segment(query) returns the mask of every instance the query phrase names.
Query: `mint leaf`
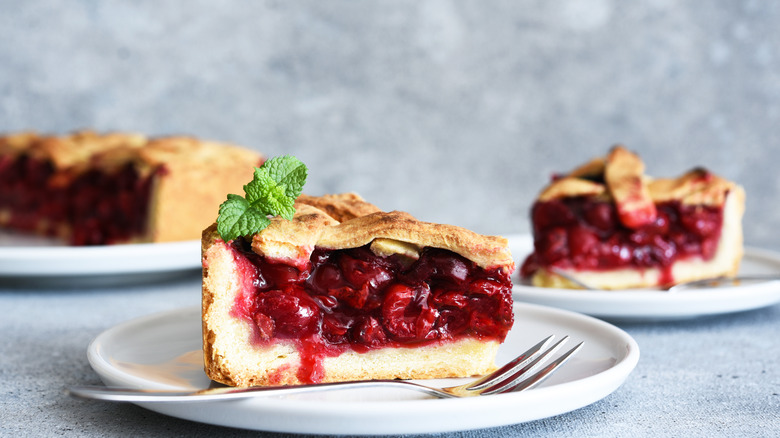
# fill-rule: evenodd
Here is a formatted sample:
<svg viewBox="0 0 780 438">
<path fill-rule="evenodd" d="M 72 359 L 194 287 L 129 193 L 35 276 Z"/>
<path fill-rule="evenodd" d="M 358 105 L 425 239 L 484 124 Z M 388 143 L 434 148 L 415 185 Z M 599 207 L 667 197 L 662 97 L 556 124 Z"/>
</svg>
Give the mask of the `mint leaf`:
<svg viewBox="0 0 780 438">
<path fill-rule="evenodd" d="M 292 156 L 282 156 L 273 158 L 267 162 L 268 166 L 268 174 L 278 183 L 285 186 L 285 194 L 289 197 L 296 198 L 301 194 L 307 175 L 307 169 L 305 165 L 296 158 Z"/>
<path fill-rule="evenodd" d="M 281 216 L 287 220 L 291 220 L 294 214 L 294 202 L 298 195 L 291 197 L 287 195 L 287 188 L 285 184 L 281 184 L 270 175 L 267 169 L 264 166 L 255 170 L 254 180 L 245 186 L 246 198 L 252 207 L 256 208 L 272 216 Z"/>
<path fill-rule="evenodd" d="M 269 216 L 278 216 L 291 221 L 295 212 L 294 204 L 297 197 L 301 194 L 308 172 L 306 166 L 296 158 L 291 156 L 274 157 L 267 161 L 259 168 L 255 168 L 253 180 L 244 186 L 245 197 L 233 194 L 227 195 L 227 200 L 220 205 L 217 221 L 217 230 L 223 240 L 229 241 L 241 236 L 248 236 L 263 230 L 270 224 Z"/>
<path fill-rule="evenodd" d="M 270 223 L 270 221 L 265 213 L 258 209 L 252 207 L 243 197 L 233 194 L 229 194 L 226 201 L 220 205 L 219 214 L 217 221 L 217 230 L 223 240 L 228 241 L 233 240 L 238 237 L 250 234 L 247 230 L 261 230 L 267 227 Z"/>
<path fill-rule="evenodd" d="M 265 208 L 270 191 L 272 187 L 276 186 L 276 182 L 262 168 L 255 168 L 253 180 L 243 187 L 245 192 L 247 202 L 255 208 L 258 208 L 266 214 L 273 214 L 271 211 Z"/>
</svg>

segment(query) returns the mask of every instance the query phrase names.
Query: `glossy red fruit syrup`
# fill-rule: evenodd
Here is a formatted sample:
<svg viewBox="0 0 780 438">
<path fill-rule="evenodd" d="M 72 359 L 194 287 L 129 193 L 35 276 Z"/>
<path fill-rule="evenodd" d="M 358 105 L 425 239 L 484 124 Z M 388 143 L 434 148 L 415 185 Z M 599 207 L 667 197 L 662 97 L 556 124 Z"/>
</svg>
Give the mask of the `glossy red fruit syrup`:
<svg viewBox="0 0 780 438">
<path fill-rule="evenodd" d="M 15 159 L 8 157 L 0 158 L 0 211 L 8 212 L 10 217 L 6 226 L 15 230 L 40 232 L 55 237 L 63 226 L 71 230 L 71 245 L 98 245 L 125 242 L 133 237 L 143 234 L 147 225 L 148 207 L 154 173 L 147 177 L 140 177 L 134 167 L 128 165 L 111 174 L 93 170 L 76 175 L 56 173 L 51 163 L 23 155 Z"/>
<path fill-rule="evenodd" d="M 301 366 L 296 377 L 303 382 L 316 382 L 322 379 L 322 360 L 349 351 L 363 352 L 386 347 L 411 347 L 434 344 L 464 337 L 503 341 L 513 322 L 510 273 L 500 269 L 483 269 L 453 252 L 425 247 L 418 260 L 412 262 L 396 256 L 378 257 L 368 247 L 340 250 L 315 249 L 303 270 L 280 261 L 267 259 L 252 252 L 247 241 L 240 238 L 231 243 L 241 276 L 245 281 L 242 293 L 236 298 L 233 315 L 251 322 L 255 330 L 255 343 L 262 345 L 280 339 L 292 342 L 301 354 Z"/>
<path fill-rule="evenodd" d="M 640 268 L 659 268 L 671 281 L 671 266 L 675 261 L 692 257 L 712 258 L 717 250 L 723 218 L 722 207 L 684 205 L 676 201 L 657 204 L 657 217 L 652 223 L 633 230 L 621 224 L 613 204 L 586 197 L 576 197 L 536 203 L 531 210 L 534 238 L 534 252 L 526 260 L 521 269 L 521 276 L 530 277 L 538 268 L 551 266 L 584 270 L 605 270 L 625 267 Z"/>
</svg>

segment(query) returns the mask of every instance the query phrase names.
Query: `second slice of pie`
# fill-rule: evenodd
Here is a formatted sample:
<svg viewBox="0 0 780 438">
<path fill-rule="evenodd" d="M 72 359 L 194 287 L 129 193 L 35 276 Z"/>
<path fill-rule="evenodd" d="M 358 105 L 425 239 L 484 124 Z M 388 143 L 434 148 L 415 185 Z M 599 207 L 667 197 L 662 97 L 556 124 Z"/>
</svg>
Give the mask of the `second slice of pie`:
<svg viewBox="0 0 780 438">
<path fill-rule="evenodd" d="M 606 157 L 593 160 L 566 175 L 554 179 L 540 194 L 531 211 L 534 240 L 534 251 L 523 264 L 521 275 L 539 287 L 580 288 L 572 279 L 596 289 L 620 289 L 655 286 L 666 286 L 682 282 L 736 275 L 743 253 L 742 220 L 745 191 L 738 185 L 701 168 L 696 168 L 677 178 L 651 178 L 644 174 L 644 165 L 638 156 L 621 146 L 616 146 Z"/>
<path fill-rule="evenodd" d="M 139 134 L 80 131 L 71 134 L 56 136 L 25 132 L 0 136 L 0 228 L 58 238 L 71 245 L 105 245 L 129 243 L 171 242 L 197 239 L 204 228 L 213 221 L 215 210 L 226 192 L 237 190 L 251 174 L 252 166 L 261 165 L 265 158 L 261 154 L 238 146 L 181 136 L 149 138 Z"/>
<path fill-rule="evenodd" d="M 292 222 L 276 217 L 269 227 L 251 237 L 223 242 L 212 225 L 203 235 L 203 344 L 206 372 L 212 380 L 235 386 L 277 385 L 347 380 L 437 378 L 483 374 L 493 370 L 496 351 L 514 322 L 510 279 L 514 264 L 505 238 L 480 235 L 456 226 L 420 222 L 405 212 L 383 212 L 352 193 L 319 197 L 300 196 L 296 203 L 296 213 Z"/>
</svg>

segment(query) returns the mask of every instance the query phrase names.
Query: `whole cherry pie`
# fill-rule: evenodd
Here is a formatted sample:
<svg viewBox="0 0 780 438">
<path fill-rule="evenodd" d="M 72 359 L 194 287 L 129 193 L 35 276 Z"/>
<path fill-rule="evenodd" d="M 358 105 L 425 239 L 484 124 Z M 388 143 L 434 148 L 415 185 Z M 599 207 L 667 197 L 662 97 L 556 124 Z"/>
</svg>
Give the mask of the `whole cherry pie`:
<svg viewBox="0 0 780 438">
<path fill-rule="evenodd" d="M 214 220 L 214 213 L 227 192 L 237 190 L 252 175 L 253 167 L 262 164 L 262 155 L 237 147 L 182 137 L 148 139 L 141 135 L 113 133 L 101 135 L 87 130 L 64 136 L 41 136 L 35 133 L 21 133 L 0 137 L 0 227 L 62 238 L 74 245 L 92 245 L 137 242 L 158 242 L 197 239 L 204 228 Z"/>
<path fill-rule="evenodd" d="M 551 184 L 543 190 L 531 210 L 535 251 L 524 261 L 520 275 L 540 287 L 580 288 L 577 282 L 597 289 L 621 289 L 652 286 L 665 286 L 687 281 L 736 275 L 743 253 L 741 221 L 744 209 L 744 192 L 741 187 L 702 168 L 696 168 L 675 179 L 653 179 L 644 175 L 644 165 L 638 156 L 619 145 L 611 150 L 607 157 L 594 160 L 564 176 L 554 178 Z"/>
<path fill-rule="evenodd" d="M 513 324 L 513 316 L 510 275 L 514 266 L 505 238 L 479 235 L 459 227 L 421 222 L 404 212 L 384 212 L 351 193 L 318 197 L 301 195 L 296 202 L 296 212 L 292 222 L 276 217 L 267 228 L 251 237 L 224 242 L 219 236 L 214 225 L 203 232 L 203 345 L 206 372 L 211 379 L 232 386 L 276 385 L 347 380 L 456 377 L 485 373 L 493 369 L 496 350 Z"/>
</svg>

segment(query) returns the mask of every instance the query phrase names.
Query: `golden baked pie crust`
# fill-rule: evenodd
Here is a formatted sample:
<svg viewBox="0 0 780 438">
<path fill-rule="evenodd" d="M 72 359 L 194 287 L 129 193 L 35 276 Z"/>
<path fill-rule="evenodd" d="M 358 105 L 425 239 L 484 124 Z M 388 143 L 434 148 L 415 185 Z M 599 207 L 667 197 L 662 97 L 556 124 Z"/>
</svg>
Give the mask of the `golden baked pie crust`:
<svg viewBox="0 0 780 438">
<path fill-rule="evenodd" d="M 618 145 L 613 148 L 606 158 L 597 158 L 577 168 L 561 178 L 556 179 L 543 189 L 538 197 L 538 201 L 547 201 L 569 197 L 584 196 L 601 196 L 614 202 L 634 201 L 645 207 L 648 200 L 654 203 L 678 201 L 685 205 L 699 205 L 722 206 L 729 191 L 736 187 L 734 183 L 700 168 L 695 168 L 677 178 L 662 178 L 656 179 L 644 174 L 644 165 L 637 155 L 627 150 L 624 146 Z M 602 179 L 605 183 L 593 181 Z"/>
<path fill-rule="evenodd" d="M 513 269 L 514 265 L 506 238 L 498 236 L 485 236 L 457 226 L 431 223 L 420 221 L 407 213 L 398 211 L 384 212 L 353 193 L 317 197 L 303 196 L 296 202 L 296 213 L 292 221 L 277 217 L 271 219 L 271 223 L 266 229 L 252 237 L 252 247 L 254 252 L 268 257 L 286 259 L 307 258 L 315 246 L 328 249 L 341 249 L 354 248 L 369 244 L 376 239 L 387 239 L 412 244 L 418 247 L 432 247 L 450 250 L 472 261 L 480 267 Z M 330 214 L 340 217 L 344 221 L 339 221 Z"/>
</svg>

